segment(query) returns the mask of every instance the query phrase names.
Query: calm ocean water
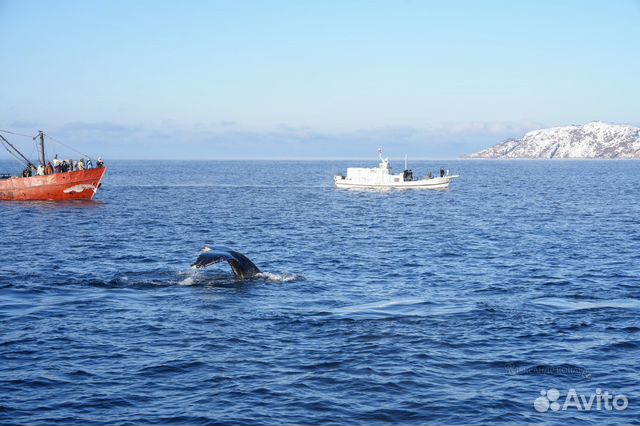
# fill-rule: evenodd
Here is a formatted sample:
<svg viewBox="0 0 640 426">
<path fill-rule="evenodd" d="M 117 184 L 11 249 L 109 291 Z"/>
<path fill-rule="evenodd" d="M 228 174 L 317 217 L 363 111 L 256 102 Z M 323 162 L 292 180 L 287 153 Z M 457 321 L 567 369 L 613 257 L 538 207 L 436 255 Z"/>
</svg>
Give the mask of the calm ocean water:
<svg viewBox="0 0 640 426">
<path fill-rule="evenodd" d="M 331 176 L 359 162 L 113 162 L 94 203 L 0 203 L 0 424 L 386 424 L 621 424 L 640 424 L 640 161 L 474 161 L 416 162 L 410 165 L 420 176 L 443 165 L 463 175 L 448 191 L 378 192 L 335 190 Z M 226 263 L 195 273 L 189 267 L 204 244 L 225 244 L 248 255 L 270 277 L 236 283 Z M 599 389 L 628 398 L 626 410 L 535 410 L 533 401 L 550 388 L 559 389 L 561 404 L 570 390 L 589 396 Z"/>
</svg>

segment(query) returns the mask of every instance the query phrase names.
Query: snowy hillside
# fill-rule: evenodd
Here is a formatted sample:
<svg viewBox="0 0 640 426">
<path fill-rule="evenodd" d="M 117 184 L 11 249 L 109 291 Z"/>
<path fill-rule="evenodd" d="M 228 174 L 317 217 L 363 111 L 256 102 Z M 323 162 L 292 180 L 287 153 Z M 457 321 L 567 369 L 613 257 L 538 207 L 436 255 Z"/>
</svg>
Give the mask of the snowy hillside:
<svg viewBox="0 0 640 426">
<path fill-rule="evenodd" d="M 621 158 L 640 158 L 640 128 L 625 125 L 611 124 L 600 122 L 592 122 L 581 126 L 569 126 L 544 129 L 529 132 L 521 139 L 509 139 L 492 147 L 468 156 L 470 158 Z"/>
</svg>

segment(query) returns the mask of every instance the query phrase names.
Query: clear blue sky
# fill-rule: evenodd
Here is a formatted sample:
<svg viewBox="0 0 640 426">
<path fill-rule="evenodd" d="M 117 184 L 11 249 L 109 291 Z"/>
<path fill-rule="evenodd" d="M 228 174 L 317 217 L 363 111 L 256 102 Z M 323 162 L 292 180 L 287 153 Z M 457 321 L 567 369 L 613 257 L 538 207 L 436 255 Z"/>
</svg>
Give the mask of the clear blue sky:
<svg viewBox="0 0 640 426">
<path fill-rule="evenodd" d="M 384 145 L 389 155 L 449 158 L 480 149 L 536 127 L 583 123 L 594 120 L 640 125 L 640 2 L 636 1 L 331 1 L 66 1 L 0 0 L 0 127 L 30 133 L 41 127 L 71 144 L 113 158 L 373 158 L 378 145 Z"/>
</svg>

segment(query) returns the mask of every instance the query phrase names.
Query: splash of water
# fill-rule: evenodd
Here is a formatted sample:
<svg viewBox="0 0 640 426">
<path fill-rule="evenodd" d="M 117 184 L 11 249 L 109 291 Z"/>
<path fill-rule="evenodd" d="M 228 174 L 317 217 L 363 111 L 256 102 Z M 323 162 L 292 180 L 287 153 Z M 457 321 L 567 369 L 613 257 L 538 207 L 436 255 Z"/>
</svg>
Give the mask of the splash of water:
<svg viewBox="0 0 640 426">
<path fill-rule="evenodd" d="M 289 273 L 276 274 L 268 272 L 260 272 L 254 277 L 264 280 L 268 282 L 280 283 L 291 282 L 295 281 L 304 280 L 304 277 L 300 275 Z"/>
<path fill-rule="evenodd" d="M 303 280 L 306 279 L 301 275 L 290 273 L 283 273 L 279 274 L 267 272 L 261 272 L 255 275 L 254 279 L 270 283 L 284 283 Z M 178 276 L 182 276 L 186 277 L 178 281 L 179 285 L 189 286 L 201 283 L 205 280 L 206 274 L 203 270 L 193 268 L 188 270 L 178 272 Z M 235 282 L 235 278 L 230 277 L 229 279 Z"/>
</svg>

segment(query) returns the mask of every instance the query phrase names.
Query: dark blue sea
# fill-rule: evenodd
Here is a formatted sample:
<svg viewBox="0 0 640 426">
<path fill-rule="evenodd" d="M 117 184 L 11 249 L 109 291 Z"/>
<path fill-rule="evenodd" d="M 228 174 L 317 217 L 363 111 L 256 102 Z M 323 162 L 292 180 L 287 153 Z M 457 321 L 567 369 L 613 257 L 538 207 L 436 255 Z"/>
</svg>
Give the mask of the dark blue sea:
<svg viewBox="0 0 640 426">
<path fill-rule="evenodd" d="M 411 166 L 417 176 L 443 166 L 462 175 L 447 191 L 354 191 L 334 189 L 332 176 L 352 165 L 374 165 L 369 162 L 209 162 L 113 161 L 94 202 L 0 202 L 0 425 L 85 425 L 404 424 L 640 424 L 640 161 L 474 161 L 414 162 Z M 236 282 L 227 263 L 196 271 L 189 267 L 205 244 L 227 245 L 247 255 L 267 274 L 250 281 Z M 601 400 L 606 391 L 610 409 L 584 408 L 588 398 Z M 18 171 L 12 163 L 2 161 L 0 169 Z"/>
</svg>

